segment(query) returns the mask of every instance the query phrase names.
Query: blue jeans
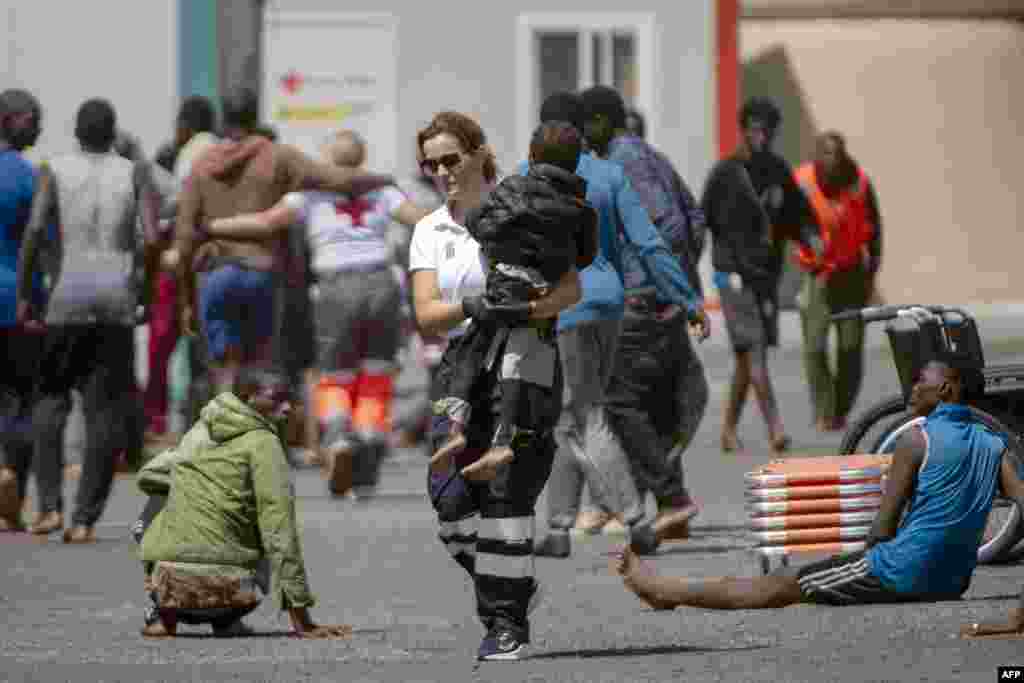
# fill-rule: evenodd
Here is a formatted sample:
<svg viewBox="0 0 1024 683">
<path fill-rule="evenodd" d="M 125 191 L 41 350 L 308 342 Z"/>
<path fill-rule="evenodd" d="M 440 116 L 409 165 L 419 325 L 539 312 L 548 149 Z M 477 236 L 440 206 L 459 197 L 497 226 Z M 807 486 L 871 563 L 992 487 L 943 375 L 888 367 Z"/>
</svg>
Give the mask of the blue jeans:
<svg viewBox="0 0 1024 683">
<path fill-rule="evenodd" d="M 199 320 L 210 359 L 218 362 L 224 360 L 228 347 L 233 346 L 247 352 L 255 352 L 269 344 L 273 336 L 276 280 L 276 273 L 250 269 L 229 263 L 202 274 L 199 283 Z"/>
</svg>

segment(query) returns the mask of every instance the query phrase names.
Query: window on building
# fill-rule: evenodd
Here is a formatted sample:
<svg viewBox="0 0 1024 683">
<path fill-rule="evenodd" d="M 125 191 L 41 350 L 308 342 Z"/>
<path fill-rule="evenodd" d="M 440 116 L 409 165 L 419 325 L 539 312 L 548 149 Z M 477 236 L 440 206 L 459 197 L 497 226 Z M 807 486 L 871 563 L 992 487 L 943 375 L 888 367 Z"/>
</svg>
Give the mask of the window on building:
<svg viewBox="0 0 1024 683">
<path fill-rule="evenodd" d="M 648 138 L 653 128 L 654 96 L 652 85 L 654 45 L 654 25 L 652 16 L 645 14 L 629 14 L 577 13 L 570 15 L 550 13 L 520 15 L 517 46 L 520 68 L 517 91 L 520 110 L 517 115 L 520 144 L 526 144 L 530 132 L 536 123 L 540 104 L 548 96 L 559 91 L 578 91 L 594 85 L 606 85 L 616 88 L 623 96 L 629 106 L 637 108 L 648 118 Z"/>
<path fill-rule="evenodd" d="M 630 104 L 635 104 L 636 94 L 636 62 L 635 39 L 631 33 L 618 33 L 611 36 L 612 52 L 612 85 L 621 92 Z"/>
<path fill-rule="evenodd" d="M 635 104 L 637 67 L 634 32 L 627 30 L 581 30 L 573 32 L 539 30 L 534 35 L 538 87 L 537 100 L 542 101 L 553 92 L 582 89 L 594 85 L 605 85 L 613 87 L 620 91 L 630 104 Z"/>
<path fill-rule="evenodd" d="M 540 91 L 545 95 L 566 90 L 575 90 L 578 85 L 579 57 L 579 36 L 574 33 L 552 33 L 538 33 L 536 37 L 540 83 Z"/>
</svg>

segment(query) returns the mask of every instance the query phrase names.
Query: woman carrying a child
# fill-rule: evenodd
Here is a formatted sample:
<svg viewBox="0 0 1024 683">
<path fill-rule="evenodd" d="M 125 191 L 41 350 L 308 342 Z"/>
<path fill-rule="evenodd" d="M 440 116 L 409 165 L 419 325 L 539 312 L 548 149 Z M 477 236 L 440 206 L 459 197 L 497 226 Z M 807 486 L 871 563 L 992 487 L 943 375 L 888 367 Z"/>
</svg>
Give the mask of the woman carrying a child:
<svg viewBox="0 0 1024 683">
<path fill-rule="evenodd" d="M 448 335 L 448 345 L 431 392 L 435 407 L 430 440 L 435 452 L 428 477 L 429 493 L 440 520 L 440 540 L 474 580 L 478 613 L 486 632 L 477 657 L 483 660 L 518 660 L 530 638 L 528 614 L 539 593 L 533 574 L 534 505 L 550 473 L 555 447 L 551 432 L 562 401 L 557 348 L 545 324 L 580 298 L 577 251 L 592 251 L 585 228 L 592 212 L 581 199 L 582 182 L 552 164 L 534 164 L 528 177 L 507 179 L 496 189 L 497 167 L 480 125 L 462 113 L 441 112 L 417 136 L 425 172 L 435 176 L 446 193 L 446 204 L 416 224 L 410 248 L 410 268 L 416 320 L 424 334 Z M 544 148 L 558 161 L 560 135 L 548 134 L 555 144 Z"/>
</svg>

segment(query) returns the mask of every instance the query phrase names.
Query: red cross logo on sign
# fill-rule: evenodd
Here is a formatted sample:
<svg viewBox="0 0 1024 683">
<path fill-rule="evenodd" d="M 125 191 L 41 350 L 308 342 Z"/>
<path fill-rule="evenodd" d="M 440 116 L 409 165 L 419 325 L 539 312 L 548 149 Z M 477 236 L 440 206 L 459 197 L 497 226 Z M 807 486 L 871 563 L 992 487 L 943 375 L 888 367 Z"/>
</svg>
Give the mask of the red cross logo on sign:
<svg viewBox="0 0 1024 683">
<path fill-rule="evenodd" d="M 303 84 L 303 77 L 296 71 L 292 70 L 286 74 L 281 79 L 281 86 L 288 94 L 293 95 L 297 93 Z"/>
</svg>

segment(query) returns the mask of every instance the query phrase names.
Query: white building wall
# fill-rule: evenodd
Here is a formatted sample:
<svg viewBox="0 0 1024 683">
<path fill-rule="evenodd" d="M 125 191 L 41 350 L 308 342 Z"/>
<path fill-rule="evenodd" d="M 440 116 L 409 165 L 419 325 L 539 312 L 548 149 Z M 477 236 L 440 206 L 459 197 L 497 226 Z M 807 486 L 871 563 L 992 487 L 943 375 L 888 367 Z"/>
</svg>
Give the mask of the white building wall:
<svg viewBox="0 0 1024 683">
<path fill-rule="evenodd" d="M 700 0 L 672 3 L 649 0 L 628 6 L 612 0 L 563 0 L 549 4 L 537 0 L 428 3 L 394 0 L 346 2 L 342 5 L 332 0 L 269 0 L 267 6 L 283 11 L 330 11 L 390 13 L 397 17 L 398 53 L 398 175 L 413 170 L 415 134 L 440 109 L 455 109 L 475 116 L 482 124 L 503 168 L 510 169 L 526 155 L 518 146 L 515 83 L 517 70 L 516 31 L 518 16 L 542 12 L 575 13 L 651 12 L 656 15 L 655 91 L 657 106 L 655 112 L 644 112 L 656 133 L 651 141 L 669 155 L 687 181 L 698 191 L 714 158 L 714 105 L 712 84 L 714 59 L 712 1 Z"/>
<path fill-rule="evenodd" d="M 656 112 L 645 112 L 654 131 L 653 142 L 667 153 L 693 188 L 699 189 L 714 157 L 713 41 L 711 0 L 665 3 L 653 0 L 627 7 L 611 0 L 562 0 L 554 5 L 536 0 L 429 3 L 394 0 L 348 2 L 341 6 L 333 0 L 267 0 L 267 5 L 287 10 L 389 12 L 398 20 L 398 123 L 399 175 L 413 167 L 414 132 L 441 108 L 452 108 L 478 116 L 488 133 L 502 166 L 510 169 L 526 152 L 517 148 L 515 79 L 518 66 L 515 40 L 517 17 L 522 14 L 544 12 L 574 13 L 648 12 L 656 14 L 655 90 Z M 23 87 L 37 94 L 44 107 L 44 129 L 35 155 L 48 156 L 73 149 L 73 118 L 78 106 L 89 97 L 107 97 L 117 109 L 120 125 L 139 137 L 149 155 L 171 135 L 178 101 L 178 3 L 168 0 L 111 0 L 101 3 L 36 0 L 30 3 L 11 3 L 0 11 L 0 28 L 3 87 Z"/>
<path fill-rule="evenodd" d="M 8 6 L 0 11 L 0 38 L 3 42 L 0 88 L 22 87 L 38 96 L 43 108 L 43 132 L 32 157 L 48 157 L 74 149 L 74 116 L 80 104 L 93 96 L 109 99 L 118 114 L 119 126 L 139 137 L 148 155 L 171 136 L 178 102 L 177 83 L 177 3 L 169 0 L 106 0 L 100 3 L 57 0 L 3 3 Z"/>
<path fill-rule="evenodd" d="M 795 163 L 812 156 L 814 134 L 833 128 L 845 134 L 851 154 L 862 163 L 876 184 L 883 221 L 883 259 L 879 285 L 883 296 L 891 302 L 986 303 L 1020 300 L 1024 285 L 1019 256 L 1024 250 L 1024 202 L 1016 169 L 1024 152 L 1020 122 L 1024 93 L 1015 84 L 1024 66 L 1024 24 L 997 20 L 864 20 L 744 20 L 741 41 L 744 58 L 762 77 L 759 89 L 773 89 L 799 121 L 791 130 L 800 134 Z"/>
</svg>

